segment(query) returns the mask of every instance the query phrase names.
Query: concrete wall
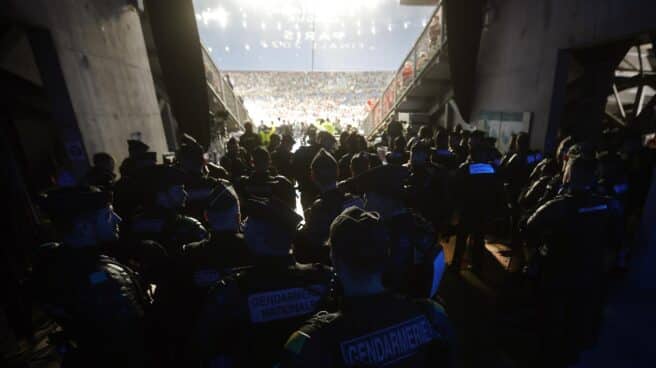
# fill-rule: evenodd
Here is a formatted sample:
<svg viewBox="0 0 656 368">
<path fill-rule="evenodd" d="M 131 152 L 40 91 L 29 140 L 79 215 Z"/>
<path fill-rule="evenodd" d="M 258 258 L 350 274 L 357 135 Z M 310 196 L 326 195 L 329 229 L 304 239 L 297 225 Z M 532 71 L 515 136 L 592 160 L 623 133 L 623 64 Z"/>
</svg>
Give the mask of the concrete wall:
<svg viewBox="0 0 656 368">
<path fill-rule="evenodd" d="M 533 148 L 543 148 L 549 117 L 559 50 L 595 45 L 628 37 L 637 33 L 656 29 L 656 1 L 650 0 L 491 0 L 492 10 L 489 14 L 490 24 L 483 30 L 477 68 L 477 88 L 474 100 L 474 112 L 481 111 L 533 112 L 531 144 Z"/>
<path fill-rule="evenodd" d="M 133 132 L 141 132 L 143 141 L 150 145 L 151 149 L 160 153 L 167 151 L 167 147 L 138 12 L 127 0 L 104 0 L 100 1 L 86 0 L 11 0 L 17 17 L 29 24 L 49 29 L 52 35 L 82 136 L 89 158 L 95 153 L 103 151 L 112 154 L 119 162 L 128 155 L 126 141 Z"/>
</svg>

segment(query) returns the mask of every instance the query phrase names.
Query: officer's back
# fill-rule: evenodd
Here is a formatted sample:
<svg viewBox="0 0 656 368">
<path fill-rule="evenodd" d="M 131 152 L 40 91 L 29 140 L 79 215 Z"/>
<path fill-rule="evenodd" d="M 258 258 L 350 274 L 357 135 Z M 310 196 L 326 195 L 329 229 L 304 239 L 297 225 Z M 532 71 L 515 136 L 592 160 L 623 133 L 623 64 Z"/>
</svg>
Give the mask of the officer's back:
<svg viewBox="0 0 656 368">
<path fill-rule="evenodd" d="M 187 194 L 184 188 L 186 178 L 183 172 L 175 168 L 166 166 L 157 166 L 142 172 L 139 178 L 144 206 L 144 211 L 136 216 L 130 221 L 129 230 L 129 237 L 134 240 L 154 240 L 163 245 L 170 256 L 177 257 L 182 250 L 182 245 L 202 240 L 207 237 L 207 231 L 198 220 L 181 214 L 187 200 Z"/>
<path fill-rule="evenodd" d="M 316 265 L 303 265 L 296 263 L 289 253 L 293 232 L 300 219 L 293 211 L 274 201 L 256 203 L 252 201 L 249 205 L 251 214 L 245 225 L 245 236 L 249 248 L 255 256 L 253 266 L 240 269 L 218 283 L 210 293 L 189 345 L 189 359 L 224 366 L 271 366 L 279 360 L 280 348 L 294 328 L 304 320 L 325 306 L 331 292 L 333 275 L 327 267 Z M 257 347 L 257 353 L 253 355 L 253 347 Z"/>
<path fill-rule="evenodd" d="M 293 186 L 290 180 L 281 175 L 274 176 L 270 175 L 270 155 L 264 148 L 258 147 L 253 150 L 252 155 L 254 167 L 254 172 L 247 176 L 244 176 L 234 185 L 243 203 L 251 199 L 274 198 L 283 202 L 288 206 L 294 208 L 296 204 Z"/>
<path fill-rule="evenodd" d="M 241 229 L 240 207 L 237 195 L 229 182 L 221 180 L 210 195 L 205 210 L 205 214 L 211 234 L 209 239 L 184 245 L 182 252 L 182 282 L 183 286 L 180 291 L 188 298 L 193 310 L 201 304 L 211 287 L 223 278 L 231 274 L 233 269 L 250 265 L 252 260 L 243 236 Z"/>
<path fill-rule="evenodd" d="M 385 227 L 389 240 L 390 256 L 386 261 L 383 279 L 388 289 L 408 295 L 425 297 L 429 295 L 431 276 L 423 271 L 430 271 L 434 266 L 434 259 L 440 249 L 438 245 L 435 232 L 433 226 L 421 216 L 405 206 L 403 199 L 404 195 L 403 183 L 407 173 L 407 168 L 400 166 L 387 165 L 368 170 L 357 178 L 360 186 L 364 189 L 366 199 L 365 208 L 369 211 L 374 211 L 380 215 L 381 221 Z"/>
<path fill-rule="evenodd" d="M 176 159 L 179 169 L 184 172 L 185 180 L 184 184 L 187 195 L 187 200 L 183 213 L 188 216 L 198 219 L 202 219 L 202 215 L 208 198 L 211 192 L 216 184 L 216 180 L 208 176 L 206 172 L 206 164 L 204 154 L 205 150 L 194 138 L 184 133 L 183 141 L 179 149 L 176 154 Z"/>
<path fill-rule="evenodd" d="M 608 265 L 610 249 L 619 243 L 621 231 L 621 208 L 618 202 L 610 198 L 598 195 L 590 189 L 594 182 L 594 163 L 579 158 L 571 159 L 565 173 L 568 190 L 542 206 L 527 220 L 528 233 L 545 237 L 542 252 L 544 258 L 543 271 L 543 281 L 547 287 L 587 288 L 591 283 L 597 285 Z"/>
<path fill-rule="evenodd" d="M 476 153 L 477 148 L 472 146 L 472 153 L 469 160 L 461 165 L 456 171 L 453 180 L 454 181 L 450 187 L 453 191 L 456 210 L 459 214 L 461 223 L 480 223 L 491 217 L 495 216 L 504 208 L 505 202 L 505 196 L 501 179 L 493 165 L 479 158 Z"/>
<path fill-rule="evenodd" d="M 118 224 L 121 220 L 111 209 L 109 196 L 92 187 L 55 189 L 42 198 L 42 207 L 54 223 L 63 242 L 47 244 L 39 248 L 39 258 L 34 269 L 34 282 L 37 293 L 36 298 L 43 303 L 44 310 L 62 326 L 66 338 L 70 340 L 75 349 L 65 354 L 63 363 L 69 366 L 142 366 L 146 363 L 145 338 L 146 324 L 145 319 L 150 301 L 138 275 L 124 265 L 112 258 L 101 254 L 101 244 L 118 240 Z"/>
<path fill-rule="evenodd" d="M 323 246 L 328 237 L 329 227 L 332 222 L 344 209 L 354 205 L 363 206 L 360 198 L 344 193 L 337 189 L 337 178 L 338 168 L 337 163 L 331 154 L 322 149 L 314 157 L 311 166 L 312 177 L 320 192 L 319 197 L 306 212 L 306 222 L 299 237 L 295 243 L 294 254 L 300 262 L 318 262 L 329 263 L 327 256 L 327 248 Z"/>
<path fill-rule="evenodd" d="M 293 334 L 286 343 L 281 367 L 343 367 L 372 366 L 425 367 L 434 366 L 451 367 L 452 337 L 450 325 L 442 308 L 436 303 L 427 299 L 414 300 L 393 294 L 383 287 L 382 274 L 388 253 L 389 245 L 385 230 L 377 213 L 369 212 L 353 207 L 344 211 L 332 224 L 330 238 L 331 254 L 344 289 L 344 297 L 336 313 L 320 313 L 309 320 Z"/>
<path fill-rule="evenodd" d="M 545 356 L 553 366 L 572 364 L 580 351 L 591 347 L 596 338 L 596 332 L 600 324 L 607 285 L 607 275 L 611 265 L 611 251 L 621 239 L 620 207 L 615 200 L 594 194 L 590 188 L 594 183 L 595 162 L 581 158 L 569 158 L 563 181 L 569 186 L 566 192 L 543 205 L 527 220 L 528 233 L 540 237 L 543 242 L 539 250 L 540 289 L 542 313 Z"/>
</svg>

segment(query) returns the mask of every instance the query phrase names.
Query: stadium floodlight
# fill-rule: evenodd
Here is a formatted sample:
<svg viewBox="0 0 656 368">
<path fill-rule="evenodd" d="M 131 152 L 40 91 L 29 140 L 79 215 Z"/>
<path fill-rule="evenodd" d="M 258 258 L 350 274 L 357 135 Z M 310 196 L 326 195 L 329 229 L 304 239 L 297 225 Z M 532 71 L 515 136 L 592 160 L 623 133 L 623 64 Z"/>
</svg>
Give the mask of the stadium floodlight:
<svg viewBox="0 0 656 368">
<path fill-rule="evenodd" d="M 374 10 L 385 0 L 333 0 L 329 1 L 321 0 L 239 0 L 239 6 L 245 9 L 254 10 L 270 15 L 280 15 L 289 18 L 297 17 L 302 14 L 312 14 L 314 19 L 318 22 L 328 22 L 333 21 L 336 17 L 355 16 Z"/>
<path fill-rule="evenodd" d="M 226 28 L 229 22 L 230 15 L 226 9 L 220 6 L 214 8 L 208 8 L 204 10 L 200 13 L 196 15 L 196 19 L 202 21 L 206 26 L 211 22 L 215 22 L 222 28 Z"/>
</svg>

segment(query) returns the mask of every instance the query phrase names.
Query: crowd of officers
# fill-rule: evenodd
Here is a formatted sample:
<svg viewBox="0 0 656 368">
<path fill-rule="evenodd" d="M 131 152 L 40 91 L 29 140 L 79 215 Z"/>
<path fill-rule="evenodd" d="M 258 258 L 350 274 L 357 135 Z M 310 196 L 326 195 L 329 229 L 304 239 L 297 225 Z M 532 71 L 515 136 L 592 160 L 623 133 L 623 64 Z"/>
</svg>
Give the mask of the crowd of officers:
<svg viewBox="0 0 656 368">
<path fill-rule="evenodd" d="M 186 135 L 173 163 L 156 164 L 156 156 L 144 142 L 129 140 L 129 156 L 120 166 L 120 179 L 115 180 L 113 157 L 103 154 L 94 155 L 94 166 L 81 184 L 52 189 L 39 196 L 39 206 L 52 225 L 54 242 L 42 245 L 34 272 L 35 292 L 45 311 L 63 328 L 63 338 L 59 340 L 64 366 L 208 366 L 212 367 L 453 366 L 456 362 L 456 335 L 437 294 L 446 265 L 442 244 L 455 237 L 455 252 L 447 267 L 456 272 L 465 267 L 477 272 L 483 264 L 485 244 L 498 243 L 523 251 L 526 276 L 534 279 L 540 294 L 546 367 L 565 366 L 594 341 L 594 329 L 599 322 L 609 271 L 627 254 L 627 214 L 637 211 L 620 131 L 607 130 L 597 147 L 565 137 L 553 156 L 529 150 L 528 134 L 516 134 L 508 152 L 500 154 L 493 139 L 478 131 L 434 129 L 426 125 L 414 133 L 392 122 L 382 140 L 391 149 L 384 155 L 356 132 L 343 132 L 338 138 L 325 131 L 308 130 L 306 143 L 293 151 L 296 142 L 292 134 L 273 135 L 265 148 L 249 123 L 240 139 L 230 139 L 220 165 L 205 162 L 203 147 Z M 299 192 L 302 209 L 295 209 Z"/>
</svg>

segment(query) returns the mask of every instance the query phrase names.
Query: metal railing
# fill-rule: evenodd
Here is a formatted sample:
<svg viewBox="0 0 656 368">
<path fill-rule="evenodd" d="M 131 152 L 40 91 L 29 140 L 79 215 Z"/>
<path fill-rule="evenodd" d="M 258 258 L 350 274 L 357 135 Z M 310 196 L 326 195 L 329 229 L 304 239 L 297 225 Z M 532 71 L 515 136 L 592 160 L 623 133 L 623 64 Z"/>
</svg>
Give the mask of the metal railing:
<svg viewBox="0 0 656 368">
<path fill-rule="evenodd" d="M 235 93 L 232 87 L 221 72 L 214 63 L 205 47 L 202 47 L 203 56 L 203 60 L 205 67 L 206 76 L 208 88 L 213 95 L 218 99 L 224 108 L 232 118 L 238 125 L 242 126 L 246 121 L 250 121 L 250 117 L 243 103 L 243 99 L 237 95 Z"/>
<path fill-rule="evenodd" d="M 446 41 L 446 30 L 443 13 L 442 2 L 439 2 L 429 21 L 392 79 L 376 103 L 362 122 L 362 127 L 366 135 L 374 133 L 385 121 L 394 110 L 411 85 L 412 86 L 418 77 L 437 55 Z"/>
</svg>

